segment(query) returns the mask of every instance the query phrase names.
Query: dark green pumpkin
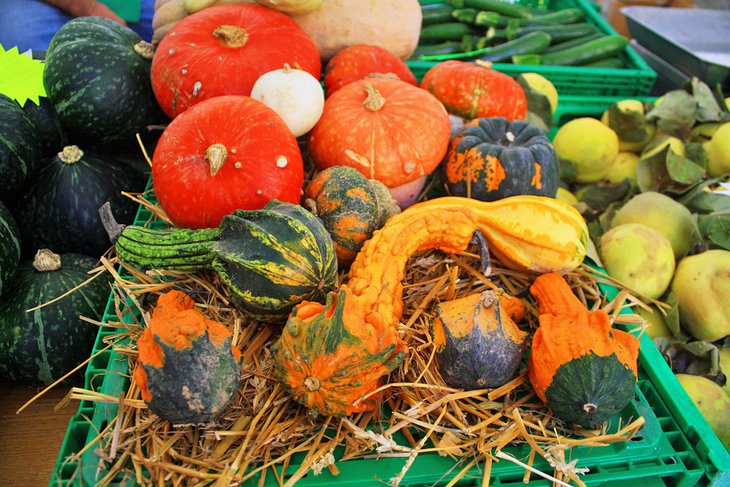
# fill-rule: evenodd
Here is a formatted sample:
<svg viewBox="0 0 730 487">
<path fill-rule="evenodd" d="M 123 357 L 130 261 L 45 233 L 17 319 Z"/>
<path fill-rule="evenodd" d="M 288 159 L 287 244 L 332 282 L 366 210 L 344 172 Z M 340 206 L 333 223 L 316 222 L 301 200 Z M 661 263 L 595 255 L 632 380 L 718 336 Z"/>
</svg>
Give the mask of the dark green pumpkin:
<svg viewBox="0 0 730 487">
<path fill-rule="evenodd" d="M 67 136 L 63 127 L 59 119 L 55 108 L 50 100 L 46 97 L 40 97 L 38 105 L 29 100 L 25 104 L 22 109 L 33 122 L 41 145 L 41 157 L 51 157 L 61 150 L 66 144 Z"/>
<path fill-rule="evenodd" d="M 516 299 L 506 295 L 499 297 L 491 290 L 458 299 L 438 304 L 434 311 L 434 317 L 431 322 L 431 332 L 441 375 L 447 385 L 468 390 L 500 387 L 513 378 L 519 367 L 526 349 L 524 342 L 527 335 L 516 326 L 510 314 L 519 319 L 525 310 L 521 303 L 518 308 L 513 304 Z"/>
<path fill-rule="evenodd" d="M 155 102 L 150 83 L 150 68 L 153 51 L 151 44 L 145 42 L 132 30 L 109 19 L 98 17 L 77 17 L 64 24 L 55 34 L 47 50 L 43 82 L 49 98 L 53 103 L 64 126 L 68 131 L 71 140 L 99 144 L 122 141 L 134 144 L 134 135 L 145 127 L 149 120 Z"/>
<path fill-rule="evenodd" d="M 559 181 L 559 164 L 553 147 L 542 130 L 521 120 L 509 121 L 501 116 L 492 118 L 480 118 L 470 121 L 452 140 L 443 166 L 444 182 L 447 191 L 450 195 L 468 197 L 484 201 L 493 201 L 514 195 L 533 195 L 555 197 Z"/>
<path fill-rule="evenodd" d="M 108 201 L 116 218 L 125 224 L 132 223 L 138 206 L 133 200 L 123 195 L 122 191 L 139 192 L 144 190 L 144 176 L 129 167 L 102 155 L 85 153 L 76 146 L 68 146 L 54 158 L 43 159 L 40 169 L 30 176 L 27 188 L 21 199 L 13 206 L 13 212 L 20 228 L 24 254 L 29 257 L 39 248 L 47 248 L 60 253 L 73 252 L 98 257 L 111 246 L 109 239 L 98 213 L 99 208 Z"/>
<path fill-rule="evenodd" d="M 331 237 L 319 219 L 299 205 L 272 200 L 261 210 L 239 210 L 223 218 L 219 227 L 212 229 L 196 229 L 174 228 L 154 230 L 138 226 L 128 226 L 118 234 L 110 228 L 117 252 L 125 262 L 147 268 L 189 270 L 214 269 L 229 289 L 234 306 L 261 321 L 278 321 L 286 318 L 294 305 L 304 300 L 322 302 L 330 289 L 334 286 L 337 276 L 337 260 Z"/>
<path fill-rule="evenodd" d="M 381 227 L 389 217 L 401 210 L 385 186 L 381 182 L 368 179 L 357 170 L 347 166 L 332 166 L 318 173 L 306 187 L 304 205 L 322 221 L 332 238 L 337 255 L 339 265 L 343 267 L 348 266 L 354 259 L 365 241 L 371 237 L 373 232 Z"/>
<path fill-rule="evenodd" d="M 20 232 L 12 215 L 5 205 L 0 202 L 0 296 L 6 291 L 15 273 L 20 260 L 21 252 Z"/>
<path fill-rule="evenodd" d="M 34 123 L 15 101 L 4 95 L 0 94 L 0 200 L 6 204 L 19 193 L 23 184 L 27 177 L 37 165 L 41 157 L 41 144 Z"/>
<path fill-rule="evenodd" d="M 24 260 L 20 264 L 10 289 L 0 297 L 0 374 L 20 383 L 49 385 L 70 371 L 90 356 L 98 328 L 91 324 L 81 320 L 80 315 L 92 319 L 99 319 L 109 296 L 111 275 L 105 273 L 57 301 L 30 312 L 26 311 L 62 295 L 89 279 L 88 271 L 97 266 L 98 260 L 79 254 L 66 254 L 59 256 L 49 251 L 41 251 L 34 260 Z"/>
</svg>

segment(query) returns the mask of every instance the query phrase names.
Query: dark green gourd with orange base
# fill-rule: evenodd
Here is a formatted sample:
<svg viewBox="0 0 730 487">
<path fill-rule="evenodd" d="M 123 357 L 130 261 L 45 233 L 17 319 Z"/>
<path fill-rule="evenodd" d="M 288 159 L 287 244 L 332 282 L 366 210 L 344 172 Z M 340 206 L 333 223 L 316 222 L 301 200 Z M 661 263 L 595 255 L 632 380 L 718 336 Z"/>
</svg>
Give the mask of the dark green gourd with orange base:
<svg viewBox="0 0 730 487">
<path fill-rule="evenodd" d="M 334 285 L 337 275 L 337 259 L 331 237 L 319 219 L 301 206 L 273 200 L 260 210 L 239 210 L 224 217 L 218 228 L 200 229 L 171 228 L 156 230 L 138 226 L 129 226 L 122 229 L 107 226 L 118 253 L 124 262 L 145 268 L 180 270 L 214 270 L 226 285 L 236 308 L 261 321 L 273 322 L 286 318 L 294 305 L 304 300 L 323 301 L 326 294 Z"/>
</svg>

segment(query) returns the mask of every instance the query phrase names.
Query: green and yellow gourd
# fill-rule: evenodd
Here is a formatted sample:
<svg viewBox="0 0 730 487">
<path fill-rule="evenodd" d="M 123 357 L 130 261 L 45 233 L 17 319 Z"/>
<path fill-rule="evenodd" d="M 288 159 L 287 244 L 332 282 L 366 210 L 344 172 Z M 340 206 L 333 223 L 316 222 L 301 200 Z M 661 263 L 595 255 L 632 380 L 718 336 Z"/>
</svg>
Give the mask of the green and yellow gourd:
<svg viewBox="0 0 730 487">
<path fill-rule="evenodd" d="M 108 227 L 116 250 L 124 262 L 145 268 L 181 270 L 215 270 L 230 292 L 232 301 L 235 307 L 258 320 L 272 322 L 285 319 L 293 306 L 303 300 L 323 301 L 327 293 L 334 285 L 337 275 L 337 260 L 330 235 L 318 219 L 299 205 L 272 200 L 261 210 L 239 210 L 224 217 L 218 228 L 200 229 L 169 228 L 165 229 L 150 229 L 139 226 L 128 226 L 121 230 Z"/>
<path fill-rule="evenodd" d="M 416 204 L 393 216 L 365 243 L 350 267 L 348 282 L 329 294 L 326 305 L 304 302 L 295 307 L 272 351 L 275 361 L 274 373 L 296 400 L 309 408 L 313 414 L 348 414 L 377 408 L 379 397 L 374 392 L 379 386 L 383 377 L 400 365 L 404 357 L 404 346 L 398 337 L 397 327 L 403 312 L 403 280 L 408 259 L 417 251 L 436 249 L 449 253 L 463 252 L 477 233 L 483 237 L 476 240 L 489 246 L 489 252 L 510 268 L 531 272 L 564 272 L 574 269 L 583 261 L 588 241 L 586 222 L 573 207 L 551 198 L 535 196 L 516 196 L 489 203 L 461 197 L 442 197 Z"/>
</svg>

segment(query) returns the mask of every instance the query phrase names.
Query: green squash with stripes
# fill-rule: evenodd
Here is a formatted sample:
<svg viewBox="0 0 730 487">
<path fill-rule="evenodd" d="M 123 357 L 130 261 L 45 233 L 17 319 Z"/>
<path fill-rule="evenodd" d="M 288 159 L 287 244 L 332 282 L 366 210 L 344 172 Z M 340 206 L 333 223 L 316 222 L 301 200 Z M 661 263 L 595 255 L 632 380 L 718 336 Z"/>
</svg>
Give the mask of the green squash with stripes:
<svg viewBox="0 0 730 487">
<path fill-rule="evenodd" d="M 21 248 L 20 233 L 14 217 L 5 205 L 0 202 L 0 295 L 2 295 L 8 288 L 19 264 L 21 253 Z"/>
<path fill-rule="evenodd" d="M 196 271 L 194 270 L 215 270 L 230 292 L 232 302 L 237 309 L 260 321 L 273 322 L 285 320 L 294 306 L 304 300 L 322 302 L 335 284 L 337 276 L 337 260 L 332 239 L 320 220 L 300 205 L 272 200 L 262 210 L 239 210 L 223 218 L 218 228 L 202 229 L 171 228 L 163 229 L 150 229 L 139 226 L 127 226 L 120 231 L 107 223 L 116 251 L 124 262 L 145 268 Z"/>
<path fill-rule="evenodd" d="M 47 50 L 43 80 L 48 96 L 55 107 L 59 118 L 68 132 L 71 140 L 102 145 L 117 142 L 134 143 L 134 136 L 145 128 L 153 112 L 155 101 L 150 82 L 150 73 L 153 45 L 144 41 L 132 30 L 106 18 L 90 16 L 75 18 L 64 24 L 55 34 Z"/>
<path fill-rule="evenodd" d="M 13 197 L 21 192 L 21 188 L 28 176 L 38 164 L 41 157 L 41 143 L 33 122 L 15 101 L 0 93 L 0 200 L 6 203 Z"/>
<path fill-rule="evenodd" d="M 105 272 L 86 284 L 79 286 L 92 276 L 87 273 L 99 264 L 96 259 L 79 254 L 57 254 L 45 249 L 38 252 L 33 260 L 25 260 L 20 263 L 9 290 L 0 297 L 0 375 L 20 383 L 32 385 L 50 385 L 79 365 L 91 355 L 98 328 L 92 324 L 82 320 L 81 316 L 98 320 L 109 297 L 111 275 Z M 76 290 L 50 304 L 45 304 L 65 294 L 78 286 Z M 80 378 L 80 372 L 70 376 L 75 384 Z"/>
</svg>

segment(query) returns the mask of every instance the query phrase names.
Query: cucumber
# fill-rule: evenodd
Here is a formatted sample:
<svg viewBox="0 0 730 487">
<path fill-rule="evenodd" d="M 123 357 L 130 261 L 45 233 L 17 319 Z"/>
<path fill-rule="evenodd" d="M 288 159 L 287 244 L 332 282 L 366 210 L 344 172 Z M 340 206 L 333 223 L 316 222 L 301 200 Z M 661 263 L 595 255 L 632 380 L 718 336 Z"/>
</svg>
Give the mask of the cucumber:
<svg viewBox="0 0 730 487">
<path fill-rule="evenodd" d="M 480 58 L 483 61 L 497 62 L 509 59 L 513 56 L 527 54 L 540 54 L 548 47 L 551 41 L 550 35 L 545 32 L 540 31 L 536 31 L 527 34 L 517 39 L 503 43 L 490 49 L 485 55 Z"/>
<path fill-rule="evenodd" d="M 452 19 L 452 13 L 454 9 L 452 6 L 444 4 L 433 4 L 429 5 L 421 5 L 422 17 L 422 25 L 431 25 L 441 23 L 450 22 Z"/>
<path fill-rule="evenodd" d="M 576 66 L 607 58 L 614 57 L 623 51 L 628 43 L 628 39 L 620 35 L 607 35 L 602 37 L 588 42 L 583 45 L 548 54 L 541 55 L 541 64 L 549 65 Z"/>
<path fill-rule="evenodd" d="M 605 34 L 599 32 L 595 32 L 595 33 L 558 43 L 555 43 L 549 47 L 543 54 L 551 53 L 561 51 L 570 48 L 583 45 L 584 44 L 595 39 L 605 36 Z"/>
<path fill-rule="evenodd" d="M 529 53 L 531 54 L 519 54 L 511 56 L 511 60 L 512 64 L 519 65 L 540 65 L 540 54 L 535 54 Z"/>
<path fill-rule="evenodd" d="M 589 35 L 597 32 L 596 26 L 588 23 L 578 23 L 563 25 L 562 24 L 552 25 L 520 26 L 522 27 L 501 29 L 489 28 L 486 37 L 491 40 L 513 40 L 532 32 L 541 31 L 550 35 L 553 43 L 561 42 Z"/>
<path fill-rule="evenodd" d="M 419 42 L 428 41 L 461 40 L 464 35 L 471 34 L 472 30 L 470 26 L 466 24 L 458 22 L 449 22 L 424 26 L 421 29 Z"/>
<path fill-rule="evenodd" d="M 609 68 L 616 69 L 622 69 L 626 67 L 625 63 L 621 58 L 617 57 L 611 57 L 581 65 L 581 67 Z"/>
<path fill-rule="evenodd" d="M 457 8 L 461 8 L 468 7 L 480 10 L 496 12 L 508 16 L 518 18 L 530 18 L 533 14 L 533 10 L 527 7 L 509 2 L 505 0 L 448 0 L 448 3 Z"/>
<path fill-rule="evenodd" d="M 424 56 L 430 56 L 452 54 L 461 52 L 461 42 L 459 41 L 448 40 L 435 44 L 428 44 L 418 45 L 409 59 L 418 59 Z"/>
</svg>

